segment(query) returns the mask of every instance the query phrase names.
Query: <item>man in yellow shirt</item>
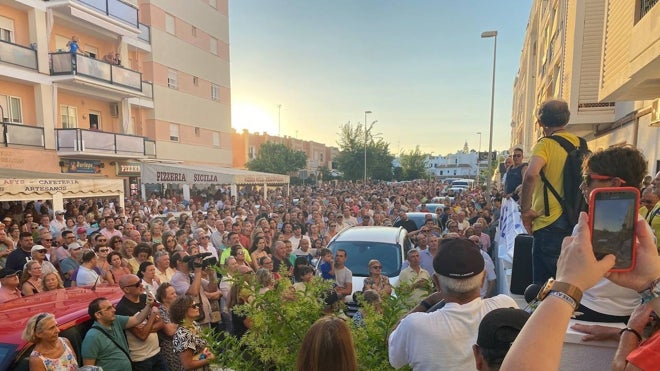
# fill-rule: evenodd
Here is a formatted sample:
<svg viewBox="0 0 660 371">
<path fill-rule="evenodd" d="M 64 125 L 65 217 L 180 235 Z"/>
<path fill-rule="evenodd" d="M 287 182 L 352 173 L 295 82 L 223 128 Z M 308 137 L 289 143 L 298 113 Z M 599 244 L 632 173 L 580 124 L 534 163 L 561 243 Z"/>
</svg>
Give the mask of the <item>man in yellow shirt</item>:
<svg viewBox="0 0 660 371">
<path fill-rule="evenodd" d="M 544 185 L 540 178 L 540 173 L 542 169 L 548 180 L 562 197 L 564 197 L 563 182 L 563 170 L 568 154 L 559 143 L 551 139 L 545 138 L 553 135 L 562 137 L 570 142 L 575 146 L 579 146 L 579 137 L 567 132 L 565 128 L 570 118 L 570 114 L 567 103 L 561 100 L 551 99 L 542 103 L 536 114 L 537 123 L 541 128 L 544 135 L 533 148 L 531 157 L 523 179 L 522 189 L 520 201 L 521 215 L 524 225 L 528 232 L 533 234 L 534 238 L 532 250 L 533 272 L 533 282 L 540 284 L 556 274 L 556 266 L 561 250 L 561 244 L 564 238 L 571 234 L 573 227 L 564 212 L 559 202 L 553 195 L 549 193 L 547 202 L 549 211 L 545 209 L 544 190 Z"/>
</svg>

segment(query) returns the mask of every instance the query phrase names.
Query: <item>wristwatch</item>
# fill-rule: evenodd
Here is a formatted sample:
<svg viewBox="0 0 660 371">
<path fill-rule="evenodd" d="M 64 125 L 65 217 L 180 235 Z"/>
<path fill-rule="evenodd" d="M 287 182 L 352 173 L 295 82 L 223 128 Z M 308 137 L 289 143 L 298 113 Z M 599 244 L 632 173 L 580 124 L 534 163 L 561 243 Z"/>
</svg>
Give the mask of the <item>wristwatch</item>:
<svg viewBox="0 0 660 371">
<path fill-rule="evenodd" d="M 557 296 L 570 304 L 575 310 L 578 306 L 583 295 L 581 290 L 577 287 L 571 284 L 554 280 L 554 278 L 550 278 L 538 293 L 536 299 L 540 301 L 544 300 L 549 295 Z"/>
<path fill-rule="evenodd" d="M 642 297 L 642 304 L 647 303 L 659 297 L 660 297 L 660 278 L 659 278 L 654 281 L 651 284 L 647 289 L 641 292 L 640 293 Z"/>
</svg>

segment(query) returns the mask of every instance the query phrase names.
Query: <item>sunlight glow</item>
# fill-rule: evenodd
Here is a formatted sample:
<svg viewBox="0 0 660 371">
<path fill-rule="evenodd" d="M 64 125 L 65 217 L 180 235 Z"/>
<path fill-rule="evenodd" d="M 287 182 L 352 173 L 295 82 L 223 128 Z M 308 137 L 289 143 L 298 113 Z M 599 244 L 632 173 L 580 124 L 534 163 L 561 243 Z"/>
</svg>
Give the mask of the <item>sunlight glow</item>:
<svg viewBox="0 0 660 371">
<path fill-rule="evenodd" d="M 272 135 L 278 135 L 277 111 L 277 107 L 275 107 L 272 114 L 268 112 L 261 107 L 252 103 L 242 102 L 232 104 L 232 126 L 239 134 L 243 129 L 247 129 L 250 133 L 259 133 L 266 132 Z M 273 113 L 275 117 L 272 116 Z"/>
</svg>

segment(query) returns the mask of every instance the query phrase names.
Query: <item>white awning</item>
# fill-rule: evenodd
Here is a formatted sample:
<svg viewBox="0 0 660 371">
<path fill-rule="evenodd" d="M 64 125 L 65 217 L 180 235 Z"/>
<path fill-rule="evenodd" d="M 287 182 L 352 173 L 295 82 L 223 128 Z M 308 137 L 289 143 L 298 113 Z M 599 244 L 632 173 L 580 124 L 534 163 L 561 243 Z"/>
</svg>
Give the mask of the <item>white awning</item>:
<svg viewBox="0 0 660 371">
<path fill-rule="evenodd" d="M 192 165 L 167 164 L 157 163 L 143 163 L 141 173 L 141 182 L 144 184 L 175 184 L 202 185 L 225 184 L 242 185 L 247 184 L 264 185 L 277 185 L 288 184 L 290 181 L 290 176 L 286 175 L 257 172 L 239 169 Z"/>
</svg>

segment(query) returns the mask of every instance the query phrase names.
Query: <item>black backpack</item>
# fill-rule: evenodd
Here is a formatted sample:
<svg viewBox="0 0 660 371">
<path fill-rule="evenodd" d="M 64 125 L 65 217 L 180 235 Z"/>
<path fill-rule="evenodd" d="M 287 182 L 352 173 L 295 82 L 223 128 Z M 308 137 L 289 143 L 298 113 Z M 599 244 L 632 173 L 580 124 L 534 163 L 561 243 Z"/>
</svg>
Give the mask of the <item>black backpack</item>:
<svg viewBox="0 0 660 371">
<path fill-rule="evenodd" d="M 545 215 L 549 217 L 549 212 L 548 189 L 559 202 L 571 225 L 576 226 L 580 212 L 588 210 L 588 206 L 579 187 L 582 181 L 582 166 L 583 160 L 592 152 L 588 149 L 586 141 L 579 136 L 579 147 L 575 147 L 570 141 L 560 136 L 553 135 L 553 136 L 544 137 L 558 142 L 568 154 L 563 169 L 563 183 L 564 197 L 562 198 L 553 186 L 547 179 L 543 170 L 541 170 L 540 175 L 544 185 L 544 201 Z"/>
</svg>

